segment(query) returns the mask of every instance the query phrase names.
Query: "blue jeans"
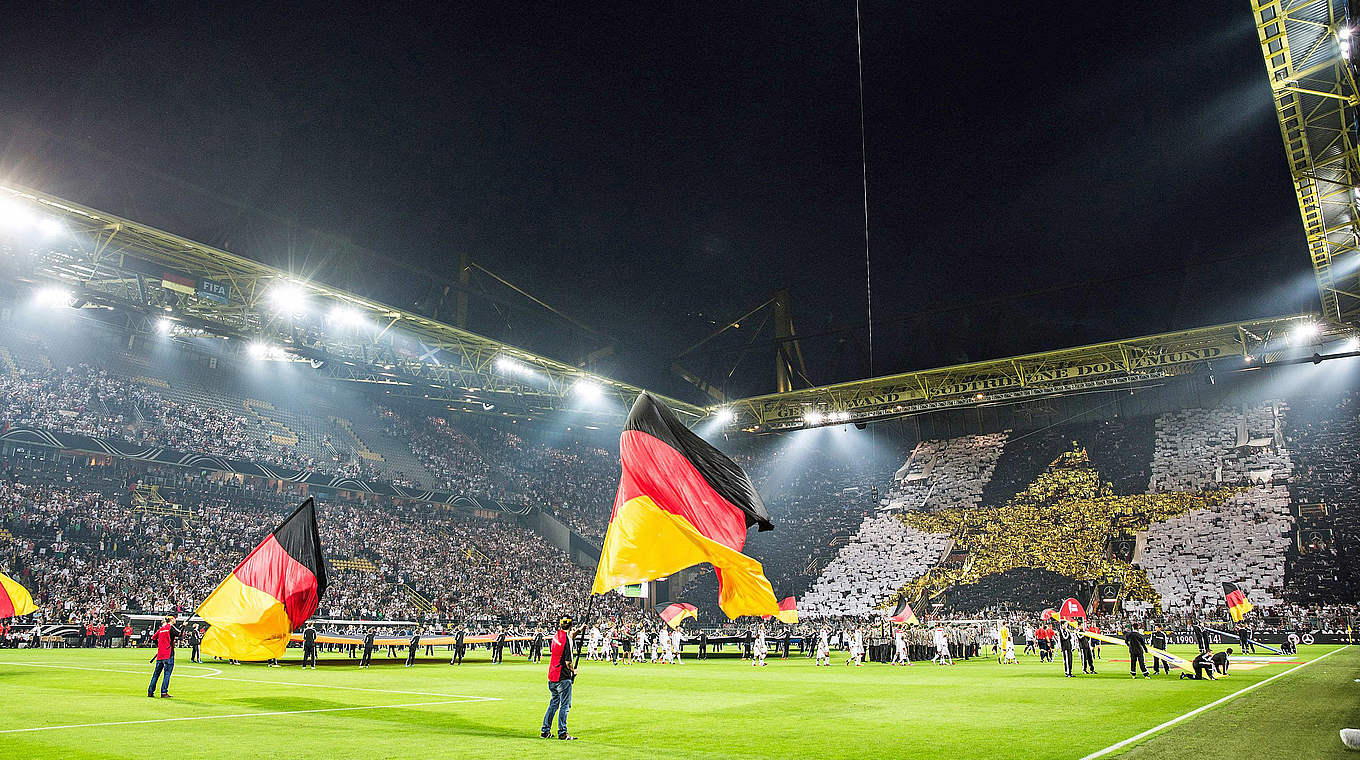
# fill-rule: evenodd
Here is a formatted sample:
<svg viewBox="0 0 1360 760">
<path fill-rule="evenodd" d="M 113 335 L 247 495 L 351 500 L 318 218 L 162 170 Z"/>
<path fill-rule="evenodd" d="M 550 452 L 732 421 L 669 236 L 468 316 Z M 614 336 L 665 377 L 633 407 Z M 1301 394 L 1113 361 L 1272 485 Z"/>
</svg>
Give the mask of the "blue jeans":
<svg viewBox="0 0 1360 760">
<path fill-rule="evenodd" d="M 161 694 L 164 695 L 168 693 L 170 680 L 174 665 L 174 659 L 173 656 L 167 659 L 158 659 L 148 688 L 148 695 L 153 696 L 157 682 L 161 677 L 162 671 L 164 674 L 164 678 L 161 684 Z"/>
<path fill-rule="evenodd" d="M 570 709 L 573 681 L 569 679 L 564 679 L 558 682 L 550 682 L 548 685 L 551 697 L 544 719 L 541 732 L 546 733 L 550 732 L 553 715 L 557 712 L 558 720 L 558 734 L 568 734 L 567 721 L 568 713 Z"/>
</svg>

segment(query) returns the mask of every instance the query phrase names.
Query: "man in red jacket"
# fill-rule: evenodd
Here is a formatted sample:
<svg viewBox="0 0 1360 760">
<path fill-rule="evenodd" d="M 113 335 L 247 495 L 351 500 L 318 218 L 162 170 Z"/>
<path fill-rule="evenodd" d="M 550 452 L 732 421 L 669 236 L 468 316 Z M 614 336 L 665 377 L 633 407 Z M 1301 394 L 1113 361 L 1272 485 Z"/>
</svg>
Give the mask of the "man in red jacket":
<svg viewBox="0 0 1360 760">
<path fill-rule="evenodd" d="M 550 702 L 542 724 L 540 736 L 545 739 L 551 737 L 551 724 L 555 712 L 558 717 L 558 740 L 576 740 L 568 731 L 567 718 L 571 703 L 572 689 L 574 677 L 573 647 L 571 626 L 573 622 L 572 617 L 563 617 L 559 622 L 559 628 L 550 645 L 550 661 L 548 671 L 548 684 L 550 695 Z"/>
<path fill-rule="evenodd" d="M 169 691 L 169 684 L 174 665 L 174 650 L 175 638 L 181 633 L 174 625 L 176 619 L 174 615 L 166 615 L 162 626 L 158 628 L 153 637 L 157 650 L 154 660 L 156 664 L 153 675 L 148 687 L 148 697 L 154 697 L 157 683 L 163 672 L 165 677 L 161 683 L 160 697 L 165 698 L 171 698 Z"/>
</svg>

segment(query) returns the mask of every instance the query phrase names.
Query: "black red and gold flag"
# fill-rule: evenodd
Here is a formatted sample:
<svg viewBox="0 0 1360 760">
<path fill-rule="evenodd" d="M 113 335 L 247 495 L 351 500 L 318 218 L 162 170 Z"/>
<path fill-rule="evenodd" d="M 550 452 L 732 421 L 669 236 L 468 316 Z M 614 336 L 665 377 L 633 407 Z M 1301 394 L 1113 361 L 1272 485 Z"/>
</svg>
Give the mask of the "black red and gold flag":
<svg viewBox="0 0 1360 760">
<path fill-rule="evenodd" d="M 619 586 L 664 578 L 693 565 L 707 562 L 714 566 L 718 574 L 721 610 L 732 619 L 744 615 L 776 615 L 781 611 L 760 562 L 742 553 L 748 529 L 754 525 L 763 531 L 773 529 L 768 513 L 748 476 L 736 463 L 684 426 L 667 406 L 645 392 L 638 397 L 627 419 L 620 443 L 622 474 L 592 591 L 599 595 Z"/>
<path fill-rule="evenodd" d="M 911 607 L 907 599 L 904 596 L 898 603 L 893 613 L 889 618 L 889 622 L 909 624 L 920 623 Z"/>
<path fill-rule="evenodd" d="M 1242 621 L 1246 613 L 1250 612 L 1254 607 L 1236 584 L 1223 582 L 1222 586 L 1229 613 L 1233 621 L 1238 622 Z"/>
<path fill-rule="evenodd" d="M 197 614 L 210 624 L 200 646 L 204 653 L 227 659 L 258 661 L 283 656 L 290 633 L 315 613 L 327 584 L 313 498 L 308 498 L 246 557 L 199 606 Z"/>
<path fill-rule="evenodd" d="M 669 605 L 660 612 L 660 616 L 672 629 L 677 628 L 687 619 L 697 619 L 697 608 L 693 605 L 685 603 L 675 603 Z"/>
<path fill-rule="evenodd" d="M 27 588 L 0 572 L 0 620 L 25 615 L 35 611 L 37 608 Z"/>
</svg>

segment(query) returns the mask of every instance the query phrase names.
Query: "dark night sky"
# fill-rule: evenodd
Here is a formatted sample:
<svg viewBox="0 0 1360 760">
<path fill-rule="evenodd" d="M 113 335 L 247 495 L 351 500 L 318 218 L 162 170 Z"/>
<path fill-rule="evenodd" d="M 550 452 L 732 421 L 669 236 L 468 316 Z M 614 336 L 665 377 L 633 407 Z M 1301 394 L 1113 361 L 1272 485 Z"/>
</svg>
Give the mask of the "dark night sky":
<svg viewBox="0 0 1360 760">
<path fill-rule="evenodd" d="M 165 3 L 140 16 L 38 2 L 5 19 L 0 41 L 0 176 L 254 257 L 315 272 L 343 247 L 309 229 L 451 275 L 460 251 L 620 341 L 619 354 L 603 368 L 624 379 L 682 393 L 667 369 L 673 354 L 785 286 L 801 332 L 834 334 L 806 342 L 811 380 L 821 383 L 866 376 L 863 242 L 853 2 L 541 5 L 451 4 L 439 12 L 392 5 L 338 4 L 264 12 L 191 11 Z M 1316 308 L 1305 248 L 1246 0 L 1202 0 L 1192 5 L 1126 3 L 935 5 L 868 0 L 862 5 L 872 241 L 876 374 Z M 474 328 L 567 359 L 587 345 L 532 317 L 503 320 L 481 303 Z M 419 276 L 381 269 L 362 283 L 370 293 L 404 304 L 429 289 Z M 734 393 L 767 392 L 773 383 L 766 347 L 737 366 Z M 740 334 L 691 362 L 719 379 L 733 368 Z"/>
</svg>

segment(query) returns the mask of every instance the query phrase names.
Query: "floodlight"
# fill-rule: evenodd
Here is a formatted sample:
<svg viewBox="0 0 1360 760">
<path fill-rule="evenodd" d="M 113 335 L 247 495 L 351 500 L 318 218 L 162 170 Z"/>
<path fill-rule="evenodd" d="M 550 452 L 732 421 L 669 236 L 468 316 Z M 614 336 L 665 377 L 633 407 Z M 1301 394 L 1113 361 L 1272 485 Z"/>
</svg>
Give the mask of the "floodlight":
<svg viewBox="0 0 1360 760">
<path fill-rule="evenodd" d="M 504 374 L 522 375 L 528 373 L 529 369 L 522 363 L 517 360 L 505 355 L 501 355 L 496 358 L 494 365 L 496 370 Z"/>
<path fill-rule="evenodd" d="M 247 345 L 247 353 L 250 358 L 255 359 L 262 359 L 267 357 L 270 352 L 270 345 L 261 341 L 253 341 Z"/>
<path fill-rule="evenodd" d="M 721 408 L 716 411 L 713 416 L 717 423 L 724 425 L 732 422 L 735 416 L 734 412 L 729 408 Z"/>
<path fill-rule="evenodd" d="M 297 284 L 289 282 L 276 282 L 267 293 L 271 307 L 276 313 L 295 315 L 305 313 L 306 309 L 306 292 Z"/>
<path fill-rule="evenodd" d="M 580 378 L 573 385 L 573 392 L 584 400 L 591 402 L 598 402 L 604 397 L 604 391 L 601 385 L 591 380 Z"/>
<path fill-rule="evenodd" d="M 814 410 L 808 410 L 804 415 L 803 419 L 805 426 L 813 426 L 821 424 L 824 420 L 824 415 L 820 411 Z"/>
<path fill-rule="evenodd" d="M 65 230 L 64 226 L 56 219 L 47 217 L 40 220 L 38 223 L 39 230 L 44 237 L 56 237 L 62 234 Z"/>
<path fill-rule="evenodd" d="M 68 289 L 58 286 L 46 286 L 37 290 L 34 295 L 34 304 L 44 308 L 56 308 L 67 307 L 72 304 L 72 295 Z"/>
<path fill-rule="evenodd" d="M 1352 337 L 1341 345 L 1340 352 L 1345 353 L 1351 353 L 1360 350 L 1360 337 Z"/>
<path fill-rule="evenodd" d="M 328 316 L 333 325 L 352 328 L 361 326 L 365 323 L 364 313 L 353 307 L 345 305 L 335 305 L 330 311 Z"/>
<path fill-rule="evenodd" d="M 11 199 L 6 201 L 0 201 L 0 227 L 17 229 L 29 226 L 35 221 L 33 214 L 27 209 Z"/>
<path fill-rule="evenodd" d="M 173 328 L 174 324 L 172 320 L 166 317 L 161 317 L 157 323 L 157 330 L 162 335 L 169 335 Z"/>
<path fill-rule="evenodd" d="M 1305 340 L 1314 337 L 1319 333 L 1320 329 L 1318 324 L 1311 322 L 1307 322 L 1296 328 L 1293 334 L 1294 338 L 1298 340 Z"/>
</svg>

